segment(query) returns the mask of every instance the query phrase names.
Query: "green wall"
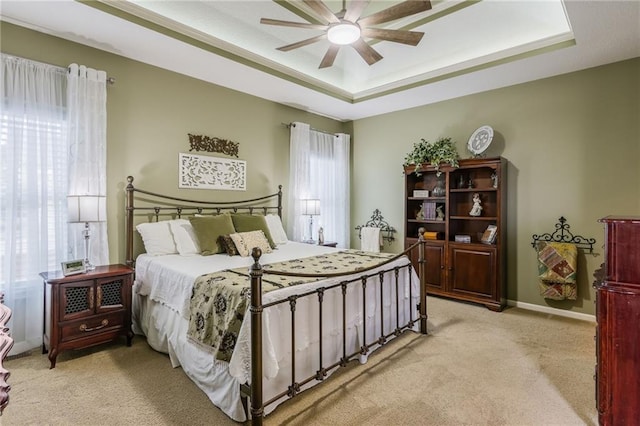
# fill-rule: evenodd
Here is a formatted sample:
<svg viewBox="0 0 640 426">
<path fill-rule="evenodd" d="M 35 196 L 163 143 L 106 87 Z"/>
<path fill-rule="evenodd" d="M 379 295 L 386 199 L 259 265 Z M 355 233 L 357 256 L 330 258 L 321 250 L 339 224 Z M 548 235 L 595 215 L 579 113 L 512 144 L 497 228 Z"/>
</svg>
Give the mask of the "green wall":
<svg viewBox="0 0 640 426">
<path fill-rule="evenodd" d="M 123 57 L 2 22 L 1 27 L 1 52 L 64 67 L 74 62 L 107 71 L 108 76 L 116 78 L 116 84 L 108 86 L 107 170 L 108 232 L 111 263 L 125 260 L 124 241 L 124 190 L 127 175 L 133 175 L 137 187 L 180 197 L 221 201 L 243 199 L 275 192 L 281 183 L 287 191 L 289 162 L 289 130 L 282 124 L 297 121 L 309 123 L 312 127 L 332 132 L 346 132 L 349 128 L 343 123 L 141 63 Z M 219 137 L 239 142 L 239 158 L 247 161 L 247 192 L 178 189 L 178 154 L 189 152 L 188 133 Z"/>
<path fill-rule="evenodd" d="M 384 115 L 342 123 L 54 37 L 3 22 L 0 26 L 1 52 L 62 66 L 75 62 L 106 71 L 117 83 L 108 87 L 108 185 L 110 258 L 112 262 L 124 261 L 124 187 L 127 175 L 133 175 L 138 187 L 184 197 L 230 200 L 263 194 L 288 183 L 288 130 L 281 123 L 303 121 L 318 129 L 352 134 L 352 226 L 365 222 L 378 207 L 388 222 L 400 231 L 389 251 L 402 251 L 403 183 L 402 164 L 405 154 L 419 138 L 434 140 L 441 135 L 456 139 L 462 158 L 469 157 L 464 146 L 471 133 L 481 125 L 492 125 L 496 135 L 487 156 L 501 155 L 508 159 L 508 299 L 539 305 L 549 305 L 588 314 L 594 314 L 593 272 L 603 261 L 603 228 L 596 220 L 610 214 L 640 214 L 640 59 L 636 59 Z M 597 239 L 595 255 L 580 255 L 579 298 L 576 302 L 548 302 L 537 294 L 535 253 L 530 245 L 532 233 L 551 232 L 560 215 L 566 217 L 574 233 Z M 240 143 L 240 158 L 248 162 L 247 192 L 177 190 L 178 152 L 188 152 L 188 132 L 234 140 Z M 351 245 L 360 245 L 354 230 Z"/>
<path fill-rule="evenodd" d="M 603 261 L 603 228 L 598 219 L 607 215 L 640 215 L 640 58 L 415 108 L 354 121 L 352 216 L 354 223 L 364 222 L 375 208 L 380 208 L 386 220 L 401 232 L 389 251 L 401 251 L 403 242 L 403 176 L 401 164 L 414 143 L 423 138 L 433 141 L 440 136 L 448 136 L 456 140 L 461 158 L 471 157 L 466 148 L 466 142 L 475 129 L 483 125 L 491 125 L 496 133 L 486 156 L 504 156 L 508 161 L 508 224 L 507 265 L 508 299 L 539 305 L 547 305 L 589 314 L 594 314 L 593 272 Z M 594 255 L 579 255 L 579 296 L 577 301 L 547 301 L 540 296 L 537 287 L 536 253 L 531 246 L 532 235 L 551 232 L 561 215 L 567 219 L 573 233 L 597 239 Z"/>
</svg>

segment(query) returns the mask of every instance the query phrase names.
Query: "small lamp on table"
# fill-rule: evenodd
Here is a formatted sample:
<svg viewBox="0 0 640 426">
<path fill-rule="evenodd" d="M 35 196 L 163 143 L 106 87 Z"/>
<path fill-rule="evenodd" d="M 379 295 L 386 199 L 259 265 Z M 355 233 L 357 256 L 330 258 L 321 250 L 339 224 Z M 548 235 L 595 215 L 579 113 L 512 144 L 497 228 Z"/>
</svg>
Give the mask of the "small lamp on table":
<svg viewBox="0 0 640 426">
<path fill-rule="evenodd" d="M 95 265 L 92 264 L 89 259 L 90 250 L 89 245 L 90 235 L 89 222 L 106 222 L 106 197 L 93 195 L 75 195 L 67 197 L 68 207 L 68 223 L 85 223 L 85 227 L 83 233 L 85 241 L 85 257 L 84 262 L 86 271 L 90 271 L 95 269 Z"/>
<path fill-rule="evenodd" d="M 316 216 L 320 214 L 320 200 L 316 199 L 301 199 L 301 207 L 302 215 L 306 215 L 309 216 L 309 231 L 308 238 L 304 241 L 310 243 L 315 243 L 315 240 L 313 238 L 313 216 L 316 215 Z"/>
</svg>

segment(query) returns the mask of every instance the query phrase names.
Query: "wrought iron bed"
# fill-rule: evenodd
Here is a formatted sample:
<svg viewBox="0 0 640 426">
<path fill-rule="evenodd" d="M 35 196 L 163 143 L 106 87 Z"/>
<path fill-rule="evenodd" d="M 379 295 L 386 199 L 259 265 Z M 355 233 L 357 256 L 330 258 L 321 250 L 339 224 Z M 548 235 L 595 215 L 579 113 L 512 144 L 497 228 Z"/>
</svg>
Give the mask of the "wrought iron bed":
<svg viewBox="0 0 640 426">
<path fill-rule="evenodd" d="M 425 285 L 424 239 L 420 238 L 419 242 L 403 252 L 368 268 L 362 268 L 339 274 L 296 274 L 263 268 L 260 262 L 262 251 L 255 247 L 251 253 L 253 264 L 249 267 L 250 283 L 250 293 L 249 318 L 244 319 L 250 322 L 251 382 L 239 385 L 245 412 L 253 425 L 262 424 L 266 407 L 284 398 L 294 398 L 306 384 L 323 381 L 332 370 L 345 366 L 351 361 L 368 353 L 406 331 L 419 329 L 422 334 L 427 334 L 427 314 Z M 133 187 L 133 176 L 127 177 L 126 195 L 126 264 L 134 267 L 136 254 L 142 252 L 134 247 L 134 229 L 137 220 L 158 221 L 162 218 L 180 218 L 194 214 L 219 214 L 225 212 L 263 214 L 274 212 L 282 217 L 282 185 L 275 194 L 241 201 L 219 202 L 200 201 L 166 196 Z M 317 304 L 319 336 L 323 335 L 323 314 L 324 294 L 331 290 L 342 291 L 342 355 L 338 361 L 325 365 L 323 361 L 322 337 L 319 342 L 318 367 L 314 375 L 302 378 L 296 378 L 296 305 L 303 299 L 310 300 L 315 299 Z M 265 401 L 263 397 L 263 314 L 266 310 L 284 304 L 289 304 L 291 335 L 291 382 L 277 395 Z M 334 284 L 290 295 L 279 300 L 263 303 L 262 280 L 268 274 L 312 278 L 333 279 Z M 398 291 L 398 276 L 402 268 L 413 269 L 410 262 L 403 266 L 384 267 L 408 254 L 413 250 L 419 250 L 419 295 L 409 295 L 409 305 L 415 296 L 420 298 L 415 310 L 409 307 L 408 321 L 401 324 Z M 395 291 L 395 327 L 385 333 L 384 326 L 380 326 L 380 335 L 367 336 L 367 308 L 364 297 L 369 283 L 376 280 L 373 285 L 380 285 L 380 311 L 377 315 L 384 324 L 383 285 L 390 292 Z M 347 289 L 357 285 L 361 285 L 362 297 L 361 316 L 364 323 L 361 339 L 362 345 L 355 351 L 348 354 L 346 340 L 346 299 Z M 385 273 L 395 276 L 395 280 L 384 280 Z M 247 404 L 247 397 L 250 401 L 250 408 Z M 418 313 L 414 318 L 413 311 Z"/>
</svg>

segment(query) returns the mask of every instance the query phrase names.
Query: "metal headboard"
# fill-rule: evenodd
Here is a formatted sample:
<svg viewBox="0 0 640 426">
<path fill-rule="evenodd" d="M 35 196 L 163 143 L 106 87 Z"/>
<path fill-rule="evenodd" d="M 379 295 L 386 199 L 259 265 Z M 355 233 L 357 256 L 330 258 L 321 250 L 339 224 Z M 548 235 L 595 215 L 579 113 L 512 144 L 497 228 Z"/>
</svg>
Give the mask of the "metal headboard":
<svg viewBox="0 0 640 426">
<path fill-rule="evenodd" d="M 217 215 L 225 212 L 257 214 L 265 215 L 269 213 L 276 213 L 282 218 L 282 185 L 278 185 L 278 192 L 261 197 L 245 200 L 222 202 L 196 200 L 173 197 L 135 188 L 133 184 L 134 178 L 128 175 L 126 189 L 126 264 L 131 267 L 134 263 L 134 213 L 144 213 L 148 221 L 159 221 L 161 216 L 171 219 L 186 217 L 196 214 L 202 214 Z M 144 203 L 144 207 L 134 204 L 138 201 Z"/>
</svg>

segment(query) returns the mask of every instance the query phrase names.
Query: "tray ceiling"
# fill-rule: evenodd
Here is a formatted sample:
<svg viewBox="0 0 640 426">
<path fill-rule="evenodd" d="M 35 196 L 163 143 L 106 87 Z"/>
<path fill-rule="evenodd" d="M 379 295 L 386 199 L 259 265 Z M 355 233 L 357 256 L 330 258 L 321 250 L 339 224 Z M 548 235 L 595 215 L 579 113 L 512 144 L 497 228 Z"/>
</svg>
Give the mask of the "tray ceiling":
<svg viewBox="0 0 640 426">
<path fill-rule="evenodd" d="M 637 2 L 536 0 L 433 1 L 431 10 L 376 27 L 408 30 L 426 33 L 416 47 L 385 41 L 367 40 L 384 58 L 370 67 L 349 45 L 341 48 L 332 67 L 319 69 L 319 65 L 329 45 L 327 39 L 285 53 L 275 48 L 318 35 L 323 31 L 260 24 L 260 17 L 305 23 L 318 20 L 318 16 L 299 1 L 146 1 L 2 1 L 1 19 L 148 63 L 306 110 L 344 120 L 359 118 L 409 107 L 638 56 L 640 52 L 640 8 Z M 361 16 L 366 16 L 394 5 L 399 1 L 371 1 Z M 343 1 L 325 1 L 332 11 L 340 12 Z M 601 46 L 609 46 L 614 50 L 604 53 Z"/>
</svg>

